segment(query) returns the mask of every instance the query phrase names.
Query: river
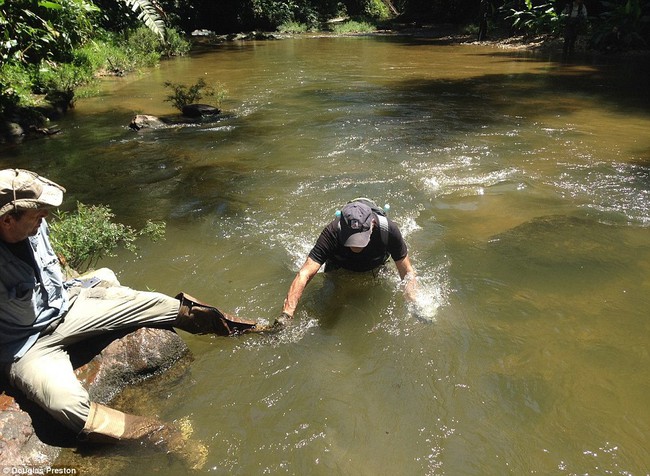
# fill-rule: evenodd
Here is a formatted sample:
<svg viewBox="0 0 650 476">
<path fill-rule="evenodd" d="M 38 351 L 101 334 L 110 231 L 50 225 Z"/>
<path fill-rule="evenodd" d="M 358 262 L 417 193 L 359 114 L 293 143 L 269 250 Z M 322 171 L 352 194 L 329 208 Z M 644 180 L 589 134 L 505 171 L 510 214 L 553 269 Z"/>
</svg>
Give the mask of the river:
<svg viewBox="0 0 650 476">
<path fill-rule="evenodd" d="M 98 263 L 116 270 L 123 285 L 175 294 L 181 290 L 248 318 L 274 320 L 295 274 L 322 228 L 348 199 L 363 195 L 390 206 L 389 216 L 400 225 L 419 277 L 420 294 L 417 306 L 407 305 L 393 263 L 377 276 L 316 276 L 305 292 L 292 326 L 277 335 L 218 338 L 182 334 L 194 357 L 181 375 L 140 384 L 120 397 L 121 409 L 189 423 L 209 451 L 203 474 L 394 475 L 648 474 L 650 463 L 650 366 L 648 309 L 650 302 L 650 129 L 647 59 L 582 56 L 565 63 L 553 54 L 443 43 L 435 39 L 389 37 L 305 38 L 225 44 L 165 63 L 141 76 L 103 80 L 98 96 L 78 101 L 76 108 L 58 123 L 62 133 L 3 151 L 0 165 L 33 169 L 67 187 L 67 208 L 78 202 L 109 205 L 120 222 L 140 228 L 148 218 L 167 221 L 167 239 L 157 243 L 141 242 L 138 257 L 126 251 Z M 221 83 L 228 92 L 219 120 L 137 133 L 127 128 L 133 114 L 174 115 L 163 82 L 194 83 L 198 78 Z M 188 472 L 178 460 L 160 454 L 120 449 L 87 454 L 66 450 L 64 460 L 97 474 L 177 475 Z"/>
</svg>

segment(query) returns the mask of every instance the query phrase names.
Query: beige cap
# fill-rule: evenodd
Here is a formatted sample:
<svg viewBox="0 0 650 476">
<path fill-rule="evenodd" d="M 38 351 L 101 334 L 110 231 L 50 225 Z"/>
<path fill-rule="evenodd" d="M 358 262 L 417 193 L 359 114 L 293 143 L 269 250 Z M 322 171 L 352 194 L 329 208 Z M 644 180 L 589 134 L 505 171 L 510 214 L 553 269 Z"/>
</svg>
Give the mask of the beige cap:
<svg viewBox="0 0 650 476">
<path fill-rule="evenodd" d="M 57 207 L 62 203 L 65 188 L 28 170 L 20 169 L 5 169 L 0 171 L 0 217 L 13 210 L 44 208 Z"/>
</svg>

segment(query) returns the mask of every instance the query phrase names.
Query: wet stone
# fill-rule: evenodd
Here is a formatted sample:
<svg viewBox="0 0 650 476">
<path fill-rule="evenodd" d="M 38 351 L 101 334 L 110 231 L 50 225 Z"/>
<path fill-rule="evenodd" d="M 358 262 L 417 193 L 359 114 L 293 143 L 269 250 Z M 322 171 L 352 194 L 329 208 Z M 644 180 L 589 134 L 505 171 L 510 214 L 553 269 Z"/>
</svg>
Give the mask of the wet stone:
<svg viewBox="0 0 650 476">
<path fill-rule="evenodd" d="M 93 401 L 106 404 L 127 386 L 147 379 L 167 370 L 189 354 L 189 350 L 183 341 L 173 330 L 142 328 L 127 333 L 113 334 L 91 339 L 70 348 L 70 355 L 77 376 L 89 393 Z M 0 380 L 0 466 L 17 466 L 46 465 L 54 463 L 62 448 L 76 445 L 75 435 L 63 428 L 43 410 L 25 398 L 22 393 L 10 386 L 4 375 Z"/>
</svg>

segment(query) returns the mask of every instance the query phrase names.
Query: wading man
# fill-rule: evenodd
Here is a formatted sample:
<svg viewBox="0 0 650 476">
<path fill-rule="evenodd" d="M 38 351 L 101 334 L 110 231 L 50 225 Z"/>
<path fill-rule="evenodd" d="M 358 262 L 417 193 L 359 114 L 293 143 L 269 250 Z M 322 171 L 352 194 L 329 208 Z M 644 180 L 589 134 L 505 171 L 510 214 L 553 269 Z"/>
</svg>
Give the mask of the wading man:
<svg viewBox="0 0 650 476">
<path fill-rule="evenodd" d="M 415 274 L 408 255 L 407 246 L 397 225 L 391 220 L 385 217 L 383 212 L 371 200 L 360 198 L 350 202 L 341 210 L 341 214 L 324 228 L 303 265 L 292 282 L 284 302 L 282 314 L 276 321 L 278 325 L 285 325 L 292 319 L 299 301 L 307 285 L 324 264 L 324 271 L 328 272 L 339 268 L 355 272 L 366 272 L 375 270 L 385 264 L 390 257 L 395 262 L 400 278 L 406 282 L 405 292 L 408 299 L 413 300 L 415 296 L 416 282 Z"/>
</svg>

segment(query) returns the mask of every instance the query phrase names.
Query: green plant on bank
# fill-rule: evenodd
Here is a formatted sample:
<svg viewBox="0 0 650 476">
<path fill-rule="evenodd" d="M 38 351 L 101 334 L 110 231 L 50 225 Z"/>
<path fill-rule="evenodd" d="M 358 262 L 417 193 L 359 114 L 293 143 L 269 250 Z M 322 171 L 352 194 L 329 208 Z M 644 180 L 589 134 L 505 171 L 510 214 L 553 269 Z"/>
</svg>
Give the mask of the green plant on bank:
<svg viewBox="0 0 650 476">
<path fill-rule="evenodd" d="M 11 61 L 0 63 L 0 115 L 7 115 L 18 107 L 32 107 L 43 103 L 43 97 L 72 99 L 91 95 L 95 76 L 105 74 L 122 74 L 157 65 L 162 57 L 187 54 L 191 44 L 175 29 L 167 29 L 168 42 L 163 42 L 153 33 L 144 27 L 122 34 L 97 31 L 93 38 L 83 45 L 72 50 L 66 63 L 45 58 L 37 63 L 28 63 L 17 61 Z"/>
<path fill-rule="evenodd" d="M 50 224 L 52 245 L 57 255 L 71 268 L 79 272 L 84 272 L 94 266 L 101 258 L 115 256 L 115 250 L 121 246 L 134 253 L 137 253 L 136 239 L 145 236 L 155 241 L 164 237 L 166 223 L 156 223 L 148 221 L 143 229 L 137 231 L 126 225 L 113 222 L 115 216 L 109 207 L 101 205 L 93 206 L 87 206 L 78 202 L 76 212 L 56 211 Z"/>
<path fill-rule="evenodd" d="M 391 16 L 391 12 L 388 7 L 386 2 L 379 0 L 370 0 L 365 3 L 364 8 L 364 14 L 371 18 L 376 19 L 381 21 L 389 19 Z"/>
<path fill-rule="evenodd" d="M 168 95 L 165 101 L 171 102 L 174 107 L 182 112 L 183 107 L 189 104 L 196 103 L 205 97 L 212 97 L 216 107 L 220 106 L 226 96 L 227 92 L 219 82 L 215 86 L 211 86 L 206 83 L 204 79 L 199 78 L 196 83 L 189 86 L 183 84 L 166 81 L 164 86 L 172 89 L 172 94 Z"/>
<path fill-rule="evenodd" d="M 352 20 L 341 23 L 337 23 L 332 26 L 332 31 L 336 34 L 363 33 L 368 33 L 376 31 L 376 27 L 370 23 L 363 21 L 359 21 Z"/>
<path fill-rule="evenodd" d="M 305 33 L 310 31 L 310 27 L 306 24 L 294 21 L 289 21 L 282 24 L 277 28 L 278 32 L 288 34 L 294 34 Z"/>
<path fill-rule="evenodd" d="M 183 56 L 189 53 L 191 46 L 190 42 L 175 28 L 166 28 L 166 40 L 158 45 L 162 56 L 164 57 Z"/>
<path fill-rule="evenodd" d="M 37 93 L 44 94 L 46 99 L 55 103 L 57 98 L 66 101 L 71 107 L 73 104 L 76 90 L 80 87 L 88 84 L 93 81 L 93 72 L 87 64 L 76 64 L 68 63 L 54 64 L 42 63 L 35 78 L 32 86 L 32 90 Z"/>
<path fill-rule="evenodd" d="M 26 67 L 26 65 L 11 63 L 0 64 L 0 100 L 7 110 L 14 108 L 20 103 L 27 106 L 35 106 L 37 102 L 35 97 L 32 96 L 33 71 L 34 67 Z"/>
<path fill-rule="evenodd" d="M 167 29 L 168 42 L 162 42 L 156 35 L 146 28 L 142 27 L 120 34 L 105 32 L 100 32 L 82 47 L 75 51 L 75 60 L 81 63 L 85 62 L 90 65 L 92 70 L 100 73 L 105 72 L 110 74 L 136 71 L 141 68 L 155 66 L 163 57 L 180 56 L 184 55 L 190 50 L 190 44 L 176 29 Z"/>
<path fill-rule="evenodd" d="M 86 69 L 67 64 L 57 64 L 53 62 L 43 61 L 39 64 L 29 65 L 18 63 L 8 63 L 0 66 L 0 114 L 8 116 L 20 107 L 29 108 L 45 105 L 47 101 L 61 105 L 71 105 L 74 97 L 74 90 L 81 85 L 86 84 L 92 80 L 92 74 Z"/>
<path fill-rule="evenodd" d="M 464 25 L 460 30 L 461 34 L 466 35 L 475 36 L 478 34 L 479 30 L 479 25 L 475 23 L 471 23 L 471 24 Z"/>
<path fill-rule="evenodd" d="M 312 2 L 308 0 L 249 0 L 246 2 L 238 2 L 239 17 L 246 22 L 250 22 L 254 27 L 269 30 L 279 30 L 280 26 L 291 24 L 306 24 L 310 29 L 315 27 L 319 22 L 319 14 L 317 6 L 317 2 Z"/>
</svg>

